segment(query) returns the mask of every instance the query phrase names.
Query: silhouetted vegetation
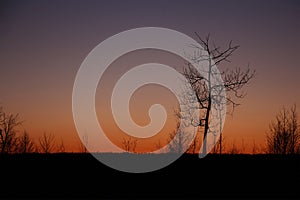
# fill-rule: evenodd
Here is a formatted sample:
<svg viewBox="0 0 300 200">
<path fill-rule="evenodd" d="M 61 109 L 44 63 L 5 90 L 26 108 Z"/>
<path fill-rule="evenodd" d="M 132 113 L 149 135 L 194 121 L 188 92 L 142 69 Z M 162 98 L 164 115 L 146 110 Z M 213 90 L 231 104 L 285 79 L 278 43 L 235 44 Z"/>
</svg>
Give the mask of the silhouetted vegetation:
<svg viewBox="0 0 300 200">
<path fill-rule="evenodd" d="M 1 154 L 7 154 L 46 153 L 67 153 L 63 139 L 57 142 L 53 133 L 48 133 L 44 132 L 38 139 L 36 144 L 34 140 L 26 130 L 21 131 L 21 126 L 22 122 L 19 118 L 19 114 L 7 114 L 1 107 L 0 112 L 0 150 Z M 247 153 L 256 154 L 300 154 L 300 135 L 296 105 L 295 105 L 288 109 L 284 108 L 275 116 L 275 120 L 270 123 L 269 130 L 266 136 L 266 144 L 265 146 L 257 144 L 253 141 L 252 146 L 248 143 Z M 168 144 L 173 139 L 176 134 L 180 134 L 178 138 L 170 143 L 168 151 L 170 153 L 183 153 L 183 146 L 187 145 L 188 135 L 181 130 L 178 131 L 179 124 L 178 122 L 176 129 L 169 134 Z M 241 145 L 235 142 L 225 143 L 223 138 L 222 152 L 226 154 L 246 154 L 244 140 Z M 124 150 L 135 153 L 136 146 L 138 145 L 138 140 L 132 137 L 123 138 L 122 144 Z M 79 149 L 74 149 L 76 152 L 87 153 L 88 139 L 85 135 L 80 142 Z M 190 145 L 186 152 L 190 154 L 198 154 L 196 147 L 198 143 L 197 137 Z M 217 143 L 209 154 L 220 153 L 220 143 Z M 159 150 L 162 146 L 159 140 L 156 146 Z"/>
<path fill-rule="evenodd" d="M 19 198 L 29 197 L 46 198 L 86 198 L 90 197 L 95 198 L 182 198 L 186 199 L 193 198 L 242 198 L 246 197 L 261 198 L 299 198 L 300 195 L 297 184 L 300 180 L 299 129 L 298 129 L 296 105 L 289 109 L 283 109 L 271 124 L 267 139 L 268 142 L 266 148 L 270 154 L 258 154 L 254 155 L 244 154 L 244 144 L 238 146 L 235 142 L 224 145 L 223 150 L 226 154 L 214 155 L 219 151 L 218 147 L 204 158 L 200 159 L 194 150 L 193 146 L 175 162 L 164 168 L 150 173 L 134 174 L 117 171 L 101 163 L 88 153 L 86 148 L 81 148 L 81 153 L 65 153 L 65 147 L 62 139 L 57 145 L 54 134 L 45 132 L 39 139 L 37 146 L 27 131 L 20 132 L 19 127 L 21 123 L 17 115 L 5 114 L 1 109 L 1 124 L 0 128 L 1 138 L 0 170 L 3 174 L 0 183 L 1 192 L 0 197 Z M 186 140 L 184 132 L 177 132 L 183 135 L 171 144 L 168 152 L 164 154 L 143 154 L 99 153 L 103 156 L 108 156 L 115 160 L 127 160 L 127 156 L 136 156 L 141 160 L 148 156 L 164 157 L 169 153 L 182 153 L 182 146 Z M 126 151 L 134 152 L 137 142 L 134 138 L 127 138 L 122 141 Z M 262 152 L 253 141 L 253 153 Z M 86 144 L 81 143 L 81 147 L 87 145 L 87 137 Z M 191 178 L 197 181 L 191 184 Z M 169 136 L 174 137 L 175 132 Z M 27 184 L 21 184 L 24 180 Z M 222 180 L 223 184 L 217 180 Z"/>
<path fill-rule="evenodd" d="M 250 80 L 254 78 L 255 72 L 250 70 L 249 68 L 243 71 L 241 68 L 229 69 L 223 69 L 217 66 L 222 64 L 224 62 L 229 62 L 229 59 L 232 55 L 239 47 L 238 45 L 232 45 L 232 41 L 229 42 L 227 47 L 223 49 L 211 42 L 209 35 L 204 39 L 197 34 L 198 44 L 194 44 L 195 54 L 191 56 L 192 63 L 188 63 L 188 67 L 184 69 L 183 74 L 187 80 L 187 82 L 192 88 L 197 98 L 198 108 L 200 111 L 200 118 L 195 120 L 192 116 L 190 116 L 192 125 L 199 128 L 204 127 L 203 133 L 202 146 L 204 156 L 207 152 L 207 134 L 212 134 L 216 136 L 216 133 L 220 131 L 219 146 L 219 152 L 222 153 L 222 127 L 214 127 L 210 126 L 211 112 L 214 107 L 219 113 L 220 124 L 222 124 L 222 119 L 224 107 L 229 105 L 234 109 L 239 104 L 236 100 L 244 97 L 244 94 L 242 90 L 244 86 L 250 82 Z M 208 63 L 208 68 L 201 72 L 194 68 L 193 65 L 198 64 L 202 64 L 203 62 Z M 185 96 L 187 102 L 191 104 L 191 108 L 195 106 L 191 96 L 195 95 L 187 93 Z M 220 76 L 223 80 L 224 84 L 213 84 L 213 82 L 220 79 Z"/>
<path fill-rule="evenodd" d="M 51 134 L 48 134 L 44 132 L 44 133 L 40 139 L 39 137 L 39 152 L 44 153 L 50 153 L 54 151 L 55 145 L 55 139 L 54 135 L 50 133 Z"/>
<path fill-rule="evenodd" d="M 17 153 L 32 153 L 37 151 L 37 149 L 33 141 L 30 137 L 28 133 L 24 129 L 23 135 L 21 135 L 18 139 L 17 150 L 18 148 Z"/>
<path fill-rule="evenodd" d="M 128 152 L 135 152 L 137 144 L 137 142 L 138 140 L 133 137 L 130 136 L 128 137 L 125 138 L 125 136 L 122 141 L 123 149 Z"/>
<path fill-rule="evenodd" d="M 289 109 L 283 108 L 277 115 L 274 121 L 272 122 L 271 123 L 269 127 L 269 131 L 267 135 L 267 153 L 278 154 L 292 154 L 299 153 L 300 149 L 300 134 L 299 127 L 297 119 L 296 105 L 295 105 Z"/>
<path fill-rule="evenodd" d="M 0 197 L 5 198 L 80 198 L 110 199 L 121 198 L 154 198 L 162 199 L 166 198 L 175 199 L 180 198 L 184 199 L 235 198 L 241 199 L 246 198 L 266 198 L 275 199 L 282 198 L 287 199 L 300 197 L 299 186 L 300 178 L 299 173 L 300 159 L 299 155 L 236 155 L 210 155 L 200 160 L 197 155 L 185 154 L 172 164 L 160 170 L 148 173 L 135 174 L 122 172 L 112 169 L 102 164 L 91 155 L 86 153 L 48 154 L 32 154 L 13 154 L 9 156 L 0 155 L 0 171 L 5 172 L 1 177 L 0 186 L 1 190 Z M 109 154 L 115 160 L 126 160 L 126 156 L 149 156 L 163 156 L 165 155 L 129 154 Z M 26 184 L 22 184 L 26 180 Z"/>
<path fill-rule="evenodd" d="M 17 147 L 18 145 L 16 132 L 17 132 L 16 128 L 22 123 L 19 119 L 19 115 L 17 114 L 9 114 L 5 112 L 4 112 L 2 108 L 0 108 L 0 153 L 5 154 L 15 152 L 17 151 Z"/>
</svg>

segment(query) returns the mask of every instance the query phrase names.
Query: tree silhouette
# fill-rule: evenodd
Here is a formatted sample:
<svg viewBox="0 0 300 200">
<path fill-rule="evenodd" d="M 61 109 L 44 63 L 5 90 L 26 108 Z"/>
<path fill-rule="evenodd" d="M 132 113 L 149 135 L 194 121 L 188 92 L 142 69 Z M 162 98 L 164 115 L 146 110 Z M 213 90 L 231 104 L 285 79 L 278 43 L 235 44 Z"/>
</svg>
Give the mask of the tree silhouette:
<svg viewBox="0 0 300 200">
<path fill-rule="evenodd" d="M 125 151 L 130 152 L 135 152 L 137 144 L 137 139 L 136 139 L 132 137 L 126 137 L 128 138 L 123 138 L 122 144 Z"/>
<path fill-rule="evenodd" d="M 196 95 L 198 107 L 200 111 L 200 118 L 196 120 L 192 119 L 191 124 L 199 129 L 204 127 L 202 144 L 203 150 L 203 154 L 207 154 L 207 135 L 210 133 L 215 134 L 209 124 L 211 117 L 212 106 L 215 106 L 215 109 L 219 111 L 219 119 L 222 120 L 221 112 L 224 107 L 230 105 L 233 113 L 235 107 L 238 106 L 237 99 L 243 98 L 245 95 L 241 89 L 255 76 L 255 71 L 251 71 L 249 67 L 244 71 L 239 68 L 236 68 L 232 70 L 224 69 L 225 70 L 219 69 L 219 73 L 217 66 L 224 62 L 229 62 L 229 59 L 232 55 L 239 47 L 238 45 L 233 46 L 231 40 L 225 49 L 222 49 L 211 42 L 209 34 L 205 39 L 202 38 L 196 33 L 198 44 L 193 45 L 196 51 L 194 55 L 191 56 L 192 63 L 187 63 L 187 67 L 183 69 L 183 74 Z M 202 74 L 192 66 L 196 64 L 199 64 L 204 61 L 208 63 L 208 70 L 203 72 L 206 76 Z M 219 76 L 223 78 L 224 85 L 213 85 L 211 82 Z M 222 152 L 222 134 L 221 130 L 222 128 L 220 125 L 219 129 L 221 133 L 219 141 L 219 145 L 220 155 Z M 191 94 L 186 94 L 185 97 L 188 103 L 191 99 Z M 221 93 L 226 92 L 226 97 Z M 223 124 L 221 120 L 219 124 Z"/>
<path fill-rule="evenodd" d="M 168 143 L 169 145 L 168 149 L 170 153 L 177 153 L 179 154 L 187 152 L 194 153 L 195 153 L 195 149 L 197 140 L 196 137 L 191 144 L 188 144 L 190 138 L 188 137 L 192 137 L 191 135 L 187 134 L 186 133 L 183 128 L 180 128 L 180 122 L 178 121 L 176 125 L 176 126 L 175 130 L 169 133 Z M 184 148 L 185 150 L 187 145 L 190 145 L 188 149 L 185 151 L 184 152 Z M 178 137 L 175 137 L 176 136 Z"/>
<path fill-rule="evenodd" d="M 16 128 L 22 123 L 19 119 L 19 115 L 17 113 L 16 115 L 12 114 L 8 114 L 4 112 L 2 108 L 0 108 L 0 153 L 4 154 L 5 153 L 10 153 L 14 152 L 17 145 Z"/>
<path fill-rule="evenodd" d="M 211 153 L 216 154 L 221 154 L 223 151 L 223 153 L 226 152 L 226 139 L 222 134 L 220 138 L 219 137 L 219 141 L 217 144 L 216 141 L 216 137 L 214 134 L 214 141 L 216 144 L 214 146 L 211 152 Z"/>
<path fill-rule="evenodd" d="M 242 152 L 241 149 L 238 148 L 235 141 L 233 141 L 232 145 L 229 147 L 228 152 L 229 154 L 233 154 L 234 155 L 238 154 Z"/>
<path fill-rule="evenodd" d="M 81 140 L 80 141 L 79 147 L 79 151 L 83 153 L 87 153 L 88 149 L 87 150 L 88 144 L 88 135 L 86 134 L 84 135 L 83 135 Z"/>
<path fill-rule="evenodd" d="M 300 140 L 300 134 L 299 127 L 297 119 L 296 105 L 293 105 L 288 111 L 285 107 L 278 113 L 274 121 L 270 123 L 269 127 L 269 131 L 267 135 L 267 151 L 268 153 L 277 154 L 293 154 L 297 152 L 299 148 Z"/>
<path fill-rule="evenodd" d="M 17 150 L 18 148 L 17 152 L 20 153 L 31 153 L 36 151 L 35 145 L 33 141 L 30 137 L 26 130 L 22 133 L 24 134 L 18 138 L 18 145 Z"/>
<path fill-rule="evenodd" d="M 40 139 L 39 137 L 40 152 L 43 153 L 50 153 L 54 151 L 55 145 L 55 138 L 53 134 L 52 133 L 48 134 L 44 132 L 44 133 Z"/>
<path fill-rule="evenodd" d="M 65 146 L 63 140 L 61 139 L 60 143 L 57 147 L 57 151 L 60 153 L 65 153 Z"/>
</svg>

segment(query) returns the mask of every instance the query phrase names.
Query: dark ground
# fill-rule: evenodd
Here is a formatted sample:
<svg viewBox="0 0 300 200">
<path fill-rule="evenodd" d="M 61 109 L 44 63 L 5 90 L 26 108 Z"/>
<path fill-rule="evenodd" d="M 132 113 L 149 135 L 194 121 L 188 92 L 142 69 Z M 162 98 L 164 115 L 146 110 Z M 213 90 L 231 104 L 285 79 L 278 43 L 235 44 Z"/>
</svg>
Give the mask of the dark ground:
<svg viewBox="0 0 300 200">
<path fill-rule="evenodd" d="M 52 154 L 4 155 L 0 156 L 0 198 L 58 198 L 62 199 L 71 198 L 78 198 L 115 199 L 132 198 L 141 199 L 145 198 L 156 199 L 212 199 L 234 198 L 241 199 L 245 198 L 258 199 L 272 198 L 288 199 L 292 198 L 300 199 L 300 156 L 244 155 L 209 155 L 200 160 L 197 155 L 185 155 L 167 167 L 160 170 L 148 173 L 134 174 L 117 171 L 102 164 L 90 154 L 70 154 Z"/>
</svg>

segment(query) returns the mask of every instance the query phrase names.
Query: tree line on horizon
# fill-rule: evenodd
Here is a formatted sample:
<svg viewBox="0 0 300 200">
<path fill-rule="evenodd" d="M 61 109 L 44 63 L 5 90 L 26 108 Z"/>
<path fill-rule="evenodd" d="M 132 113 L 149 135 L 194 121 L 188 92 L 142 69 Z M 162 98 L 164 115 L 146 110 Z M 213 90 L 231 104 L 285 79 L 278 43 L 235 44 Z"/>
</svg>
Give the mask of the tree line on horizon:
<svg viewBox="0 0 300 200">
<path fill-rule="evenodd" d="M 1 106 L 0 109 L 0 154 L 6 154 L 21 153 L 19 154 L 28 153 L 46 153 L 61 152 L 65 152 L 65 147 L 62 139 L 58 145 L 54 134 L 44 132 L 42 136 L 39 137 L 37 142 L 35 142 L 28 132 L 24 130 L 20 132 L 18 129 L 21 126 L 22 122 L 20 119 L 18 114 L 14 114 L 5 112 Z M 83 145 L 80 145 L 81 150 Z"/>
<path fill-rule="evenodd" d="M 19 132 L 17 128 L 22 124 L 18 114 L 8 114 L 0 107 L 0 154 L 10 154 L 41 153 L 66 153 L 63 140 L 57 142 L 54 134 L 44 132 L 38 139 L 36 143 L 26 130 Z M 300 135 L 296 105 L 293 105 L 288 109 L 284 107 L 278 112 L 273 121 L 270 122 L 264 145 L 259 146 L 253 142 L 252 147 L 251 154 L 278 154 L 282 155 L 293 154 L 300 154 Z M 201 145 L 199 138 L 195 138 L 186 152 L 182 152 L 182 147 L 187 140 L 187 134 L 177 129 L 169 133 L 169 142 L 171 141 L 175 134 L 180 134 L 177 140 L 173 141 L 166 153 L 189 153 L 193 154 L 198 153 L 196 145 Z M 209 153 L 212 154 L 243 154 L 245 150 L 244 141 L 239 146 L 234 142 L 226 145 L 223 137 L 223 149 L 220 153 L 220 143 L 217 143 Z M 137 153 L 136 148 L 138 144 L 138 141 L 132 137 L 123 138 L 122 144 L 125 151 Z M 86 146 L 88 145 L 88 137 L 83 137 L 83 142 L 78 145 L 76 152 L 84 153 L 88 153 Z M 156 148 L 160 148 L 159 141 Z"/>
</svg>

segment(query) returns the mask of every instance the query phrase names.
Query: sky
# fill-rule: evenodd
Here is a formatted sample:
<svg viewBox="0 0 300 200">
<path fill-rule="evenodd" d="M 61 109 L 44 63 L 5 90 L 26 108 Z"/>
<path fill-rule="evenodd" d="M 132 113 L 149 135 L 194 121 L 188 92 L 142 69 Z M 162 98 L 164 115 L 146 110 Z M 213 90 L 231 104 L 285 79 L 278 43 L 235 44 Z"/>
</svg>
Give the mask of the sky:
<svg viewBox="0 0 300 200">
<path fill-rule="evenodd" d="M 8 1 L 2 0 L 0 4 L 0 65 L 1 69 L 0 102 L 5 111 L 12 113 L 18 113 L 23 121 L 22 129 L 26 129 L 36 141 L 44 132 L 53 133 L 58 141 L 63 140 L 68 151 L 74 151 L 80 144 L 72 116 L 72 90 L 77 71 L 85 58 L 94 47 L 109 37 L 126 30 L 142 27 L 162 27 L 179 31 L 195 39 L 195 32 L 202 36 L 209 34 L 215 43 L 224 46 L 231 40 L 240 47 L 231 58 L 230 67 L 244 67 L 249 64 L 250 68 L 256 70 L 256 77 L 244 88 L 248 95 L 240 101 L 241 105 L 237 108 L 232 116 L 228 115 L 225 122 L 223 134 L 228 145 L 235 143 L 250 147 L 254 143 L 263 146 L 268 125 L 283 106 L 289 107 L 295 104 L 300 105 L 299 79 L 300 71 L 298 59 L 300 48 L 300 2 L 295 0 L 276 0 L 272 1 L 244 0 L 205 1 L 201 0 L 163 0 L 159 1 L 133 0 L 120 1 L 116 0 L 103 1 L 99 0 L 74 0 L 70 1 L 64 0 L 12 0 Z M 145 104 L 136 104 L 137 108 L 145 108 L 160 95 L 152 95 L 153 99 Z M 160 91 L 153 94 L 168 93 L 159 87 L 154 88 Z M 123 63 L 135 63 L 134 58 Z M 148 118 L 140 117 L 140 124 Z M 97 99 L 101 99 L 101 94 L 97 94 Z M 143 112 L 138 116 L 142 116 L 147 113 Z M 100 110 L 102 105 L 96 105 Z"/>
</svg>

